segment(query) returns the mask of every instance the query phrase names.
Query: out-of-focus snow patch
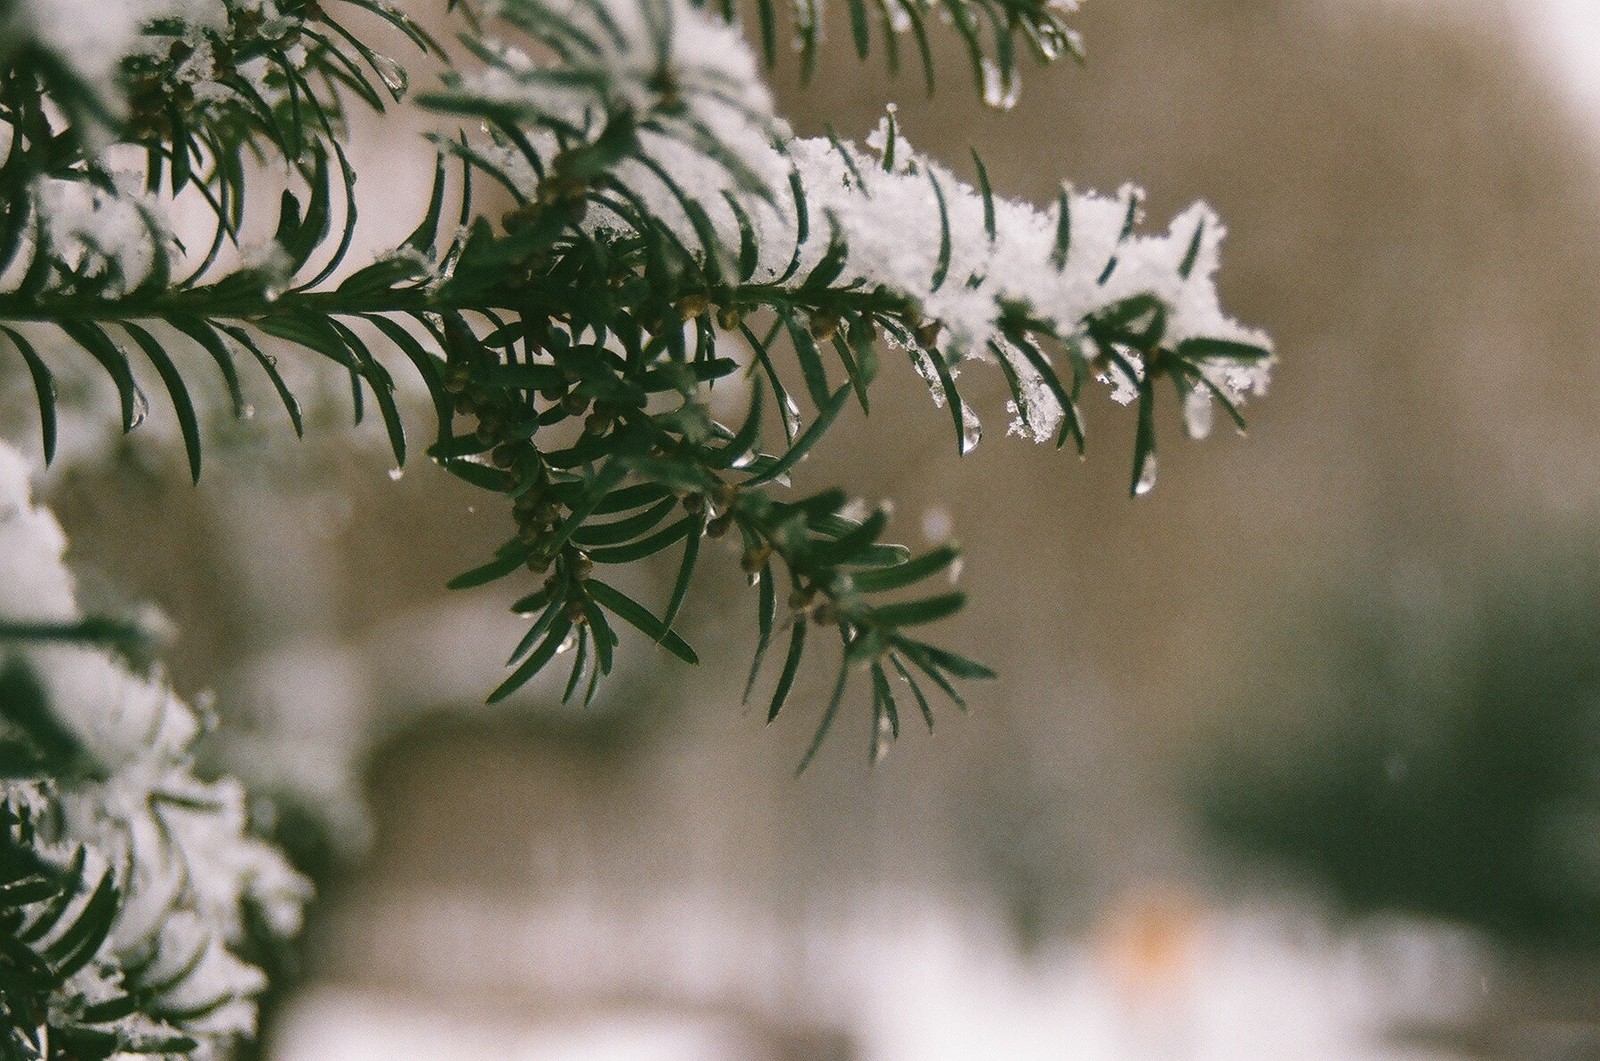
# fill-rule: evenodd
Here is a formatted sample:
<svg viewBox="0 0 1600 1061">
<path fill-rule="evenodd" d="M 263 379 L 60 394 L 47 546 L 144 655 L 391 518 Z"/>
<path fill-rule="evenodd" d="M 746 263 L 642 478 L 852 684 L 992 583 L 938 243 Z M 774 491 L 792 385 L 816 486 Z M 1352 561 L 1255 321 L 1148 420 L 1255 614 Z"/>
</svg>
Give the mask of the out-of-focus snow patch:
<svg viewBox="0 0 1600 1061">
<path fill-rule="evenodd" d="M 1481 1003 L 1488 960 L 1473 937 L 1447 926 L 1399 920 L 1333 930 L 1318 907 L 1282 901 L 1216 909 L 1183 894 L 1132 897 L 1113 906 L 1096 932 L 1023 961 L 1000 922 L 984 911 L 910 893 L 842 894 L 801 919 L 719 894 L 611 895 L 584 889 L 543 903 L 509 897 L 465 903 L 458 891 L 399 893 L 369 907 L 373 963 L 384 986 L 362 996 L 337 988 L 309 994 L 296 1005 L 277 1061 L 356 1061 L 387 1056 L 482 1057 L 572 1061 L 606 1058 L 764 1061 L 774 1055 L 761 1035 L 796 1027 L 831 1028 L 861 1061 L 1345 1061 L 1464 1061 L 1427 1034 L 1406 1041 L 1405 1030 L 1440 1031 L 1469 1025 Z M 403 1003 L 379 992 L 390 986 L 437 1008 L 456 1000 L 500 999 L 494 1007 L 463 1003 L 482 1024 L 458 1030 L 462 1017 L 443 1009 L 390 1021 Z M 701 1037 L 724 1025 L 702 1023 L 707 1015 L 738 1014 L 747 1041 Z M 628 1002 L 680 1017 L 675 1021 L 635 1021 Z M 390 1041 L 415 1043 L 397 1055 L 380 1048 Z"/>
<path fill-rule="evenodd" d="M 1600 5 L 1593 0 L 1521 0 L 1515 10 L 1514 17 L 1539 57 L 1545 60 L 1549 71 L 1585 116 L 1594 120 L 1594 130 L 1600 135 L 1600 62 L 1595 61 L 1600 52 Z"/>
<path fill-rule="evenodd" d="M 286 1020 L 277 1061 L 390 1061 L 395 1058 L 427 1058 L 431 1061 L 481 1061 L 488 1058 L 518 1061 L 777 1061 L 778 1055 L 767 1049 L 757 1036 L 727 1017 L 652 1011 L 602 1012 L 531 1021 L 521 1014 L 448 1014 L 433 1008 L 421 1009 L 400 999 L 343 991 L 314 996 L 295 1006 Z"/>
<path fill-rule="evenodd" d="M 1509 51 L 1517 58 L 1532 61 L 1539 74 L 1549 80 L 1580 119 L 1587 120 L 1594 135 L 1592 148 L 1600 152 L 1600 61 L 1600 4 L 1593 0 L 1371 0 L 1388 6 L 1416 8 L 1426 11 L 1430 17 L 1447 17 L 1478 25 L 1497 35 L 1512 34 Z M 1330 0 L 1334 11 L 1348 5 L 1348 0 Z"/>
<path fill-rule="evenodd" d="M 1483 962 L 1472 940 L 1456 930 L 1415 922 L 1396 922 L 1340 933 L 1323 928 L 1315 910 L 1297 906 L 1209 910 L 1194 902 L 1141 901 L 1123 904 L 1085 944 L 1056 949 L 1024 965 L 1002 935 L 945 923 L 883 955 L 873 1004 L 863 1007 L 862 1056 L 877 1061 L 928 1061 L 999 1056 L 1018 1061 L 1452 1061 L 1458 1054 L 1394 1042 L 1390 1031 L 1403 1026 L 1447 1027 L 1471 1010 L 1471 973 Z"/>
</svg>

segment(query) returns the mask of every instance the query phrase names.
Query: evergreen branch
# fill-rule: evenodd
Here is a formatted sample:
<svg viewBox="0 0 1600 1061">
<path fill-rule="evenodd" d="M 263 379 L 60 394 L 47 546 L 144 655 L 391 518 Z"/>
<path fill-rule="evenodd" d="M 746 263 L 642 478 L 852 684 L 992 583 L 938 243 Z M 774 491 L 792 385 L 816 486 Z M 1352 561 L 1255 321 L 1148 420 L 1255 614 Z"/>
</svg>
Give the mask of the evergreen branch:
<svg viewBox="0 0 1600 1061">
<path fill-rule="evenodd" d="M 196 404 L 168 345 L 181 337 L 217 363 L 237 416 L 246 406 L 235 362 L 241 348 L 267 373 L 298 432 L 300 410 L 263 346 L 270 337 L 349 371 L 356 420 L 371 393 L 400 463 L 408 448 L 388 357 L 408 359 L 432 399 L 438 428 L 428 454 L 465 481 L 508 497 L 517 536 L 453 585 L 478 585 L 531 569 L 546 581 L 515 607 L 534 619 L 493 699 L 509 695 L 572 647 L 565 697 L 590 696 L 615 663 L 615 618 L 691 662 L 695 654 L 674 629 L 688 598 L 703 536 L 742 535 L 747 573 L 761 582 L 755 676 L 779 620 L 776 577 L 788 579 L 791 638 L 770 714 L 781 710 L 798 673 L 808 622 L 838 629 L 845 668 L 871 672 L 874 757 L 900 726 L 887 667 L 910 684 L 926 720 L 932 717 L 915 675 L 961 702 L 955 681 L 991 676 L 987 669 L 908 633 L 960 609 L 960 593 L 915 588 L 957 564 L 953 546 L 919 558 L 880 540 L 888 515 L 846 520 L 844 493 L 780 501 L 788 472 L 820 442 L 852 395 L 866 412 L 884 338 L 903 351 L 950 414 L 961 453 L 976 445 L 979 421 L 958 390 L 966 360 L 996 363 L 1010 390 L 1020 432 L 1085 445 L 1079 399 L 1086 379 L 1107 381 L 1116 400 L 1137 403 L 1132 492 L 1154 485 L 1157 382 L 1171 378 L 1193 435 L 1218 399 L 1237 421 L 1240 400 L 1263 386 L 1271 356 L 1265 338 L 1222 315 L 1211 282 L 1223 229 L 1202 205 L 1182 215 L 1165 235 L 1138 235 L 1139 192 L 1104 197 L 1063 190 L 1051 213 L 995 196 L 980 162 L 976 189 L 907 146 L 891 110 L 864 150 L 839 139 L 789 139 L 736 33 L 691 7 L 617 0 L 571 6 L 514 0 L 499 10 L 507 25 L 542 42 L 557 61 L 539 63 L 477 29 L 463 38 L 481 70 L 452 70 L 425 106 L 483 122 L 488 140 L 440 139 L 462 166 L 460 234 L 439 248 L 448 173 L 442 157 L 424 215 L 406 243 L 329 287 L 355 233 L 354 175 L 337 142 L 343 91 L 378 109 L 402 93 L 404 78 L 319 9 L 306 8 L 288 31 L 249 52 L 262 73 L 217 108 L 197 101 L 185 122 L 129 122 L 150 148 L 146 188 L 206 188 L 218 228 L 198 270 L 174 283 L 175 254 L 153 203 L 118 187 L 85 153 L 50 161 L 51 119 L 26 99 L 41 74 L 24 70 L 0 85 L 0 115 L 17 129 L 0 174 L 23 192 L 0 219 L 18 282 L 0 293 L 0 331 L 32 373 L 47 435 L 55 412 L 50 366 L 25 333 L 48 324 L 96 359 L 117 385 L 128 429 L 143 401 L 121 333 L 152 363 L 172 398 L 195 475 L 204 443 Z M 980 77 L 1012 96 L 1019 33 L 1052 58 L 1070 38 L 1057 7 L 1013 0 L 944 0 Z M 274 240 L 262 261 L 213 277 L 218 247 L 237 232 L 246 195 L 237 144 L 265 142 L 293 165 L 298 184 L 282 194 Z M 772 391 L 787 446 L 761 453 L 762 387 L 737 430 L 715 422 L 705 399 L 716 379 L 758 371 Z M 678 557 L 673 589 L 657 614 L 591 577 L 595 565 L 633 563 L 672 550 Z M 494 225 L 470 211 L 473 170 L 509 188 L 519 204 Z M 34 190 L 42 173 L 80 193 L 82 224 Z M 886 19 L 904 14 L 917 34 L 931 6 L 885 0 Z M 870 50 L 869 12 L 858 2 L 848 11 L 858 52 Z M 742 334 L 752 360 L 729 358 L 718 334 Z M 178 48 L 150 76 L 177 77 Z M 805 763 L 833 724 L 831 704 Z M 115 218 L 119 240 L 96 239 Z"/>
<path fill-rule="evenodd" d="M 1015 105 L 1020 88 L 1019 54 L 1028 53 L 1042 65 L 1066 56 L 1082 60 L 1082 39 L 1065 21 L 1077 8 L 1076 0 L 879 0 L 876 19 L 864 0 L 843 0 L 854 52 L 861 61 L 870 57 L 876 35 L 891 75 L 900 70 L 900 40 L 909 32 L 914 38 L 926 92 L 933 95 L 936 73 L 926 27 L 929 21 L 950 26 L 963 42 L 978 92 L 989 105 L 1008 109 Z M 778 65 L 779 26 L 787 23 L 804 82 L 814 75 L 825 22 L 821 5 L 813 0 L 754 0 L 763 60 L 768 68 Z M 734 19 L 734 0 L 722 0 L 717 11 L 727 21 Z M 709 6 L 702 0 L 696 0 L 696 6 Z"/>
</svg>

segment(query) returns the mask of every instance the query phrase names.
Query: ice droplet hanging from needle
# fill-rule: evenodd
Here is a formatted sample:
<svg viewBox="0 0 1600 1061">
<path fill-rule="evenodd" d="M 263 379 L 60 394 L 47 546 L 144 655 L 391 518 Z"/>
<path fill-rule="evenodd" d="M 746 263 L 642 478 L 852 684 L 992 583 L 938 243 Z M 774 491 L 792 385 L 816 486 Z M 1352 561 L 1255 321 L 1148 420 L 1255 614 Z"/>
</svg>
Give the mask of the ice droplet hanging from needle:
<svg viewBox="0 0 1600 1061">
<path fill-rule="evenodd" d="M 960 447 L 960 453 L 964 456 L 974 451 L 983 438 L 983 432 L 981 424 L 976 413 L 962 400 L 963 435 Z"/>
<path fill-rule="evenodd" d="M 871 758 L 872 763 L 880 762 L 886 755 L 893 736 L 893 726 L 886 712 L 879 712 L 874 730 Z"/>
<path fill-rule="evenodd" d="M 1152 451 L 1144 456 L 1134 488 L 1135 496 L 1143 497 L 1149 494 L 1154 488 L 1156 484 L 1158 469 L 1156 454 Z"/>
<path fill-rule="evenodd" d="M 407 89 L 408 80 L 404 68 L 396 61 L 380 54 L 374 53 L 369 56 L 373 67 L 383 81 L 384 85 L 393 93 L 402 93 Z"/>
</svg>

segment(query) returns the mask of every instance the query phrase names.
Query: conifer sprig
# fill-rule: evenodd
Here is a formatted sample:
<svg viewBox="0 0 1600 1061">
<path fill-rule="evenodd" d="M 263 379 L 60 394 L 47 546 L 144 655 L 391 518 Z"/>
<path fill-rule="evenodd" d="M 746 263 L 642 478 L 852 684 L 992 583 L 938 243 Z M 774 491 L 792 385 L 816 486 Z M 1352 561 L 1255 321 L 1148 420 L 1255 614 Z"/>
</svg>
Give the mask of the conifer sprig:
<svg viewBox="0 0 1600 1061">
<path fill-rule="evenodd" d="M 406 361 L 432 399 L 437 421 L 429 456 L 466 481 L 506 496 L 516 533 L 490 560 L 451 583 L 462 587 L 535 572 L 543 584 L 514 604 L 532 622 L 492 700 L 511 694 L 572 648 L 564 697 L 589 699 L 614 665 L 618 624 L 635 627 L 679 659 L 697 659 L 677 630 L 705 538 L 737 534 L 758 599 L 756 671 L 778 642 L 787 642 L 768 714 L 787 703 L 813 628 L 833 627 L 842 647 L 836 686 L 804 763 L 830 730 L 852 673 L 863 672 L 873 691 L 873 754 L 900 730 L 895 688 L 908 688 L 931 725 L 925 684 L 961 703 L 957 681 L 992 676 L 985 667 L 920 639 L 920 628 L 960 609 L 962 594 L 935 584 L 957 560 L 953 544 L 919 557 L 884 541 L 886 512 L 852 520 L 842 490 L 791 501 L 786 480 L 852 400 L 866 412 L 884 347 L 902 350 L 949 412 L 961 453 L 980 437 L 959 381 L 968 362 L 997 365 L 1012 392 L 1013 430 L 1084 448 L 1081 394 L 1097 378 L 1138 409 L 1131 492 L 1154 486 L 1157 383 L 1171 379 L 1192 434 L 1202 434 L 1215 401 L 1238 422 L 1237 402 L 1264 387 L 1271 347 L 1220 312 L 1211 279 L 1223 230 L 1204 206 L 1183 214 L 1166 235 L 1140 236 L 1138 192 L 1104 197 L 1064 190 L 1048 212 L 995 196 L 979 159 L 977 188 L 908 147 L 891 110 L 864 149 L 839 139 L 797 140 L 773 111 L 752 53 L 720 18 L 676 0 L 507 1 L 480 9 L 461 5 L 463 58 L 420 104 L 479 124 L 481 134 L 438 137 L 441 156 L 427 210 L 409 239 L 361 270 L 342 271 L 356 228 L 355 176 L 338 140 L 348 104 L 382 110 L 404 94 L 404 73 L 318 6 L 285 4 L 260 44 L 260 4 L 232 3 L 225 30 L 151 24 L 173 43 L 123 61 L 120 110 L 59 69 L 16 58 L 0 86 L 0 116 L 13 130 L 0 183 L 9 182 L 0 333 L 37 388 L 47 456 L 55 442 L 51 357 L 73 347 L 100 363 L 116 387 L 125 431 L 144 416 L 140 376 L 154 374 L 170 398 L 196 478 L 206 436 L 179 350 L 211 360 L 238 416 L 253 372 L 265 374 L 297 433 L 304 419 L 273 352 L 298 347 L 347 370 L 356 420 L 375 404 L 399 464 L 411 453 L 393 373 Z M 877 7 L 891 64 L 900 31 L 910 32 L 926 62 L 924 21 L 941 10 L 964 39 L 991 103 L 1013 97 L 1019 41 L 1044 60 L 1077 50 L 1062 6 L 998 0 L 884 0 Z M 245 265 L 219 266 L 242 226 L 250 152 L 286 160 L 297 180 L 280 198 L 272 243 Z M 212 244 L 183 275 L 161 211 L 183 191 L 204 195 L 217 221 Z M 602 570 L 668 552 L 678 557 L 671 595 L 654 610 L 622 594 Z M 82 128 L 108 122 L 146 153 L 141 185 L 119 184 Z M 712 417 L 709 389 L 737 373 L 752 383 L 749 408 L 736 428 Z M 432 38 L 380 4 L 345 0 L 385 19 L 423 52 L 440 52 Z M 473 185 L 497 184 L 516 204 L 495 223 L 477 211 Z M 818 47 L 818 12 L 803 3 L 795 9 L 803 67 Z M 28 100 L 39 92 L 69 95 L 65 125 Z M 870 50 L 863 4 L 846 4 L 858 51 Z M 60 183 L 78 195 L 77 215 L 43 197 Z M 778 17 L 771 0 L 757 2 L 763 41 Z M 762 449 L 775 418 L 784 444 Z M 207 79 L 191 84 L 202 47 Z"/>
</svg>

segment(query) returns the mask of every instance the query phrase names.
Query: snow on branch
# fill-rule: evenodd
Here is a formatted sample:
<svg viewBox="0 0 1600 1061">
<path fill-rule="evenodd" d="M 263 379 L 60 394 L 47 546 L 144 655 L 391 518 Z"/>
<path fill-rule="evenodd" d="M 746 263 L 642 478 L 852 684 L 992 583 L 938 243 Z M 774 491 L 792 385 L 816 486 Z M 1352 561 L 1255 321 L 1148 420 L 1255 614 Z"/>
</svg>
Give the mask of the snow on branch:
<svg viewBox="0 0 1600 1061">
<path fill-rule="evenodd" d="M 290 38 L 299 28 L 300 18 L 285 16 L 273 0 L 15 0 L 3 25 L 7 39 L 3 50 L 14 53 L 34 46 L 50 56 L 99 97 L 99 104 L 115 112 L 125 112 L 130 101 L 124 66 L 132 58 L 155 63 L 170 57 L 175 62 L 175 83 L 183 86 L 190 102 L 232 95 L 222 78 L 232 72 L 231 48 L 221 47 L 236 30 L 247 30 L 262 45 Z M 263 73 L 267 63 L 256 63 L 256 74 Z"/>
<path fill-rule="evenodd" d="M 203 782 L 195 773 L 191 749 L 207 720 L 179 699 L 157 675 L 141 675 L 94 640 L 77 604 L 71 578 L 61 560 L 66 540 L 52 515 L 30 503 L 28 466 L 17 452 L 0 443 L 0 751 L 10 768 L 0 787 L 8 852 L 18 845 L 61 873 L 65 891 L 23 908 L 56 980 L 39 1019 L 62 1035 L 112 1035 L 127 1048 L 192 1039 L 196 1057 L 212 1057 L 226 1044 L 255 1030 L 254 996 L 266 986 L 263 973 L 238 955 L 252 914 L 275 936 L 296 933 L 310 886 L 273 847 L 249 834 L 244 789 L 231 778 Z"/>
<path fill-rule="evenodd" d="M 404 244 L 334 281 L 354 242 L 356 171 L 341 147 L 341 99 L 357 96 L 376 112 L 405 93 L 405 73 L 331 20 L 323 6 L 250 0 L 202 0 L 139 0 L 140 36 L 40 64 L 27 45 L 12 45 L 18 76 L 0 84 L 0 122 L 9 130 L 0 193 L 0 346 L 33 382 L 47 456 L 55 439 L 52 352 L 36 353 L 28 336 L 51 326 L 113 379 L 125 431 L 144 418 L 134 360 L 148 361 L 171 399 L 192 475 L 198 479 L 205 436 L 173 345 L 217 363 L 237 416 L 248 407 L 236 362 L 261 369 L 298 433 L 304 417 L 270 350 L 297 350 L 345 369 L 357 422 L 371 395 L 398 465 L 409 452 L 391 364 L 408 361 L 429 391 L 439 431 L 427 453 L 452 473 L 506 501 L 515 535 L 452 586 L 536 577 L 513 609 L 532 621 L 491 701 L 511 695 L 558 657 L 571 664 L 564 698 L 589 702 L 621 643 L 613 619 L 689 663 L 699 657 L 675 631 L 705 538 L 737 534 L 758 598 L 755 679 L 776 629 L 791 630 L 769 716 L 794 688 L 809 623 L 837 630 L 844 653 L 834 694 L 803 763 L 821 746 L 857 664 L 872 674 L 875 717 L 898 733 L 890 674 L 920 673 L 958 704 L 954 681 L 993 677 L 984 665 L 922 639 L 916 629 L 959 611 L 964 595 L 931 585 L 916 601 L 886 599 L 955 565 L 953 545 L 918 557 L 883 538 L 888 511 L 854 519 L 843 489 L 792 501 L 787 480 L 853 399 L 867 410 L 884 340 L 905 353 L 951 416 L 962 453 L 978 442 L 979 423 L 957 389 L 967 362 L 989 363 L 1006 377 L 1015 432 L 1085 446 L 1080 394 L 1098 380 L 1136 409 L 1132 493 L 1155 485 L 1157 384 L 1171 380 L 1191 436 L 1205 435 L 1217 404 L 1241 426 L 1238 403 L 1265 390 L 1273 357 L 1267 337 L 1223 312 L 1214 282 L 1224 227 L 1203 203 L 1182 212 L 1165 231 L 1141 232 L 1141 193 L 1085 194 L 1066 186 L 1043 208 L 996 196 L 976 155 L 973 183 L 908 146 L 891 110 L 864 144 L 797 136 L 779 116 L 728 4 L 713 12 L 686 0 L 502 0 L 457 6 L 473 64 L 448 65 L 442 89 L 418 97 L 423 107 L 469 119 L 479 131 L 441 137 L 442 156 L 424 215 Z M 1067 0 L 879 0 L 885 46 L 909 32 L 928 61 L 923 19 L 947 14 L 991 103 L 1013 100 L 1020 41 L 1044 61 L 1074 50 Z M 81 130 L 97 117 L 59 70 L 99 70 L 116 53 L 128 114 L 117 128 L 145 163 L 144 181 L 121 182 Z M 268 255 L 221 267 L 254 191 L 245 151 L 282 160 L 291 174 Z M 217 220 L 204 261 L 181 278 L 159 204 L 193 189 Z M 670 598 L 653 610 L 593 574 L 672 550 L 681 556 Z M 755 380 L 741 426 L 722 423 L 708 396 L 714 381 L 741 371 Z M 821 14 L 812 0 L 794 3 L 803 70 L 814 59 Z M 474 183 L 486 173 L 516 201 L 496 222 L 474 207 Z M 350 0 L 433 54 L 432 39 L 379 0 Z M 869 45 L 865 0 L 842 0 L 860 53 Z M 783 429 L 783 448 L 766 452 L 767 394 Z M 755 0 L 770 65 L 772 0 Z M 32 39 L 51 38 L 36 0 L 27 0 Z M 58 165 L 58 142 L 77 154 Z"/>
<path fill-rule="evenodd" d="M 799 139 L 775 113 L 744 40 L 721 20 L 680 0 L 613 0 L 576 6 L 552 29 L 550 9 L 535 0 L 516 0 L 502 9 L 517 26 L 540 35 L 559 52 L 582 51 L 582 62 L 550 66 L 502 44 L 480 49 L 488 69 L 457 81 L 450 93 L 429 98 L 438 107 L 524 121 L 543 134 L 485 148 L 477 156 L 497 160 L 500 176 L 527 200 L 547 202 L 574 193 L 561 166 L 579 153 L 570 140 L 586 138 L 597 148 L 623 123 L 626 141 L 581 174 L 579 190 L 597 189 L 583 224 L 593 234 L 630 232 L 659 221 L 717 277 L 738 272 L 738 287 L 722 299 L 773 302 L 821 290 L 893 293 L 913 309 L 913 326 L 898 336 L 907 346 L 940 347 L 951 375 L 962 357 L 1003 362 L 1018 398 L 1015 428 L 1044 439 L 1077 417 L 1040 341 L 1055 346 L 1074 380 L 1087 371 L 1113 385 L 1113 397 L 1126 404 L 1138 397 L 1150 357 L 1172 352 L 1191 434 L 1206 434 L 1214 397 L 1230 409 L 1268 386 L 1271 341 L 1223 312 L 1214 280 L 1225 229 L 1211 208 L 1199 202 L 1174 219 L 1165 233 L 1140 234 L 1142 191 L 1127 185 L 1115 197 L 1064 188 L 1047 209 L 993 195 L 984 176 L 975 188 L 937 162 L 913 150 L 897 127 L 892 106 L 864 148 L 832 138 Z M 919 358 L 937 398 L 944 400 L 940 373 Z"/>
</svg>

